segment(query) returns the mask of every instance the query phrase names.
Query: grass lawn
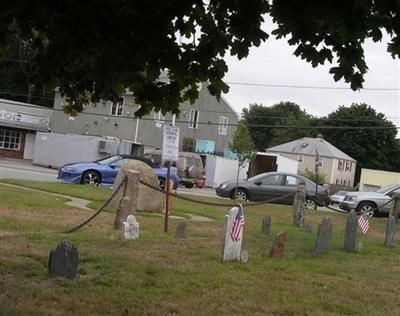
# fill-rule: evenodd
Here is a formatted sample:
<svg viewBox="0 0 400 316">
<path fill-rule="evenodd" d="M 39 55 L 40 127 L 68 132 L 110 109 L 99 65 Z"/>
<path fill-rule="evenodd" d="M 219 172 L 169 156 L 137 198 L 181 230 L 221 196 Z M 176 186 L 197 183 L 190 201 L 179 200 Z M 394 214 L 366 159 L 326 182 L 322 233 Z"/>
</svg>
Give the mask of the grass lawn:
<svg viewBox="0 0 400 316">
<path fill-rule="evenodd" d="M 72 234 L 46 234 L 52 231 L 72 227 L 94 212 L 67 207 L 63 198 L 6 186 L 0 183 L 0 315 L 344 315 L 400 315 L 400 247 L 388 248 L 383 246 L 386 218 L 372 218 L 370 232 L 365 236 L 357 236 L 363 245 L 360 253 L 348 254 L 342 250 L 346 216 L 341 214 L 307 211 L 306 222 L 314 224 L 312 233 L 293 227 L 290 207 L 271 204 L 245 208 L 246 224 L 243 246 L 250 254 L 249 263 L 221 262 L 221 256 L 224 214 L 228 212 L 227 208 L 204 206 L 174 199 L 174 211 L 183 214 L 187 213 L 204 215 L 216 219 L 211 222 L 188 222 L 185 239 L 174 239 L 174 231 L 180 220 L 170 219 L 170 231 L 163 233 L 163 218 L 137 213 L 141 234 L 138 240 L 126 242 L 118 231 L 112 229 L 114 216 L 111 212 L 101 213 L 91 224 Z M 48 254 L 61 240 L 73 240 L 80 252 L 79 276 L 74 281 L 50 277 L 47 273 Z M 88 186 L 38 183 L 18 180 L 18 183 L 48 191 L 66 194 L 100 202 L 106 199 L 111 190 Z M 334 227 L 331 249 L 328 254 L 316 256 L 313 252 L 318 222 L 327 214 L 331 217 Z M 275 234 L 284 230 L 288 237 L 283 260 L 271 260 L 268 255 Z M 271 236 L 261 235 L 262 217 L 267 214 L 272 216 Z M 10 236 L 10 234 L 27 233 L 23 235 Z"/>
</svg>

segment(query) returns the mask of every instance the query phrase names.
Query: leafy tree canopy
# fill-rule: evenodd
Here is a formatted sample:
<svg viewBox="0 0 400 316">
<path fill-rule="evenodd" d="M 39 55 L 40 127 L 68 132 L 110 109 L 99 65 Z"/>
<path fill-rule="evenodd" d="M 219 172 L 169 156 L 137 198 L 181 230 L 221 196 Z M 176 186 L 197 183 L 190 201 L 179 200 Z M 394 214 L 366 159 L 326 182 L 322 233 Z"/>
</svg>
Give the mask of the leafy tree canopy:
<svg viewBox="0 0 400 316">
<path fill-rule="evenodd" d="M 280 103 L 267 107 L 260 104 L 250 104 L 249 108 L 243 108 L 243 117 L 249 129 L 253 141 L 258 150 L 263 151 L 269 147 L 309 135 L 310 130 L 287 128 L 279 128 L 279 126 L 304 125 L 308 125 L 311 124 L 312 117 L 303 110 L 297 104 L 290 102 L 280 102 Z"/>
<path fill-rule="evenodd" d="M 344 79 L 354 89 L 362 87 L 363 77 L 367 70 L 362 45 L 367 38 L 377 41 L 382 40 L 382 30 L 386 31 L 391 39 L 387 49 L 394 57 L 400 55 L 400 43 L 398 22 L 400 11 L 400 2 L 396 0 L 301 1 L 263 0 L 234 1 L 222 0 L 199 1 L 161 0 L 139 1 L 108 0 L 99 2 L 70 0 L 62 2 L 38 0 L 32 4 L 18 1 L 0 1 L 0 54 L 8 49 L 16 32 L 25 41 L 30 41 L 35 52 L 30 62 L 32 73 L 30 79 L 37 89 L 59 87 L 62 94 L 67 97 L 68 105 L 65 109 L 67 113 L 78 114 L 90 100 L 95 102 L 101 99 L 116 100 L 127 88 L 132 91 L 140 108 L 137 115 L 144 115 L 153 109 L 178 113 L 180 103 L 185 100 L 193 102 L 198 97 L 197 82 L 208 82 L 211 94 L 219 96 L 221 92 L 228 92 L 228 87 L 222 80 L 228 68 L 223 58 L 226 53 L 242 58 L 247 57 L 250 46 L 258 46 L 270 36 L 261 29 L 264 14 L 269 14 L 277 25 L 272 34 L 279 38 L 288 37 L 289 44 L 296 46 L 295 54 L 316 66 L 330 61 L 334 65 L 330 70 L 335 80 Z M 169 81 L 159 80 L 161 72 L 168 70 Z"/>
<path fill-rule="evenodd" d="M 237 155 L 239 163 L 239 167 L 243 166 L 244 164 L 252 159 L 255 149 L 255 147 L 253 143 L 248 129 L 245 120 L 240 121 L 235 133 L 232 143 L 230 145 L 230 149 Z"/>
</svg>

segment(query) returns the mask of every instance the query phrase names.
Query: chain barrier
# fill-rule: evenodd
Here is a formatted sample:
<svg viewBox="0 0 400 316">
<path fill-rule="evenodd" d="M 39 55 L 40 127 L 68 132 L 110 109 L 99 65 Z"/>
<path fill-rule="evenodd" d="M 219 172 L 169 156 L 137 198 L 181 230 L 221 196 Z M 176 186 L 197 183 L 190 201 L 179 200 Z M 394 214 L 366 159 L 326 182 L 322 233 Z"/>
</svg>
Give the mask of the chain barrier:
<svg viewBox="0 0 400 316">
<path fill-rule="evenodd" d="M 213 206 L 226 207 L 230 207 L 237 206 L 237 203 L 218 203 L 210 202 L 199 200 L 192 198 L 176 193 L 170 193 L 170 195 L 182 200 L 184 200 L 195 203 L 200 204 Z M 269 203 L 291 196 L 293 194 L 286 194 L 281 196 L 267 200 L 251 203 L 243 203 L 243 201 L 241 201 L 241 205 L 250 207 L 252 206 L 256 206 Z M 165 191 L 157 186 L 152 185 L 142 180 L 138 181 L 145 186 L 157 191 L 164 193 L 165 193 Z"/>
<path fill-rule="evenodd" d="M 66 230 L 48 232 L 38 233 L 41 234 L 49 234 L 47 235 L 56 234 L 67 234 L 72 233 L 83 227 L 89 223 L 103 211 L 104 209 L 112 200 L 117 194 L 124 184 L 125 184 L 129 178 L 125 177 L 106 201 L 95 213 L 85 220 L 79 224 L 69 229 L 64 229 Z M 1 236 L 0 235 L 0 239 L 8 237 L 15 237 L 24 236 L 32 234 L 36 234 L 36 231 L 35 233 L 31 233 L 27 232 L 29 233 L 20 233 Z"/>
</svg>

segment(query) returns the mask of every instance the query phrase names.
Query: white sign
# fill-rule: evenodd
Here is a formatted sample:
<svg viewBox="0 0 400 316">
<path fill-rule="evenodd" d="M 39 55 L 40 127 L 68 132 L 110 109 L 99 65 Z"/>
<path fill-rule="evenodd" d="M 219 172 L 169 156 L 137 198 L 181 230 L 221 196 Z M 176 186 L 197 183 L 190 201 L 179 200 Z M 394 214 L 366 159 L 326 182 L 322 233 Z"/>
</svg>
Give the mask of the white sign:
<svg viewBox="0 0 400 316">
<path fill-rule="evenodd" d="M 179 127 L 176 127 L 164 125 L 163 149 L 163 153 L 162 156 L 163 160 L 170 161 L 176 161 L 178 160 L 179 150 Z"/>
</svg>

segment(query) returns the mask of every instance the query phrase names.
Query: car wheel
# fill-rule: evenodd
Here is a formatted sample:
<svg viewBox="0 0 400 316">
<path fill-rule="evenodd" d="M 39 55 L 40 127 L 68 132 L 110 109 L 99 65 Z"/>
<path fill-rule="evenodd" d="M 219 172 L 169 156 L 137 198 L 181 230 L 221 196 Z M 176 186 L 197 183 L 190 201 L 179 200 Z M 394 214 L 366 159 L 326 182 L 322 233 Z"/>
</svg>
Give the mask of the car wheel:
<svg viewBox="0 0 400 316">
<path fill-rule="evenodd" d="M 87 184 L 94 185 L 96 186 L 101 184 L 101 178 L 100 174 L 96 171 L 92 170 L 87 170 L 89 171 L 85 171 L 82 176 L 81 181 L 82 184 Z"/>
<path fill-rule="evenodd" d="M 305 208 L 308 209 L 316 209 L 317 205 L 315 201 L 309 197 L 306 197 L 305 201 L 304 205 L 305 203 Z"/>
<path fill-rule="evenodd" d="M 373 217 L 371 216 L 377 215 L 378 212 L 373 210 L 376 206 L 373 203 L 369 202 L 363 202 L 358 206 L 357 211 L 358 213 L 365 214 L 363 213 L 367 214 L 368 217 Z"/>
<path fill-rule="evenodd" d="M 233 199 L 241 201 L 247 201 L 248 199 L 248 192 L 243 189 L 238 189 L 235 196 L 235 188 L 232 192 L 231 197 L 232 195 Z"/>
<path fill-rule="evenodd" d="M 158 178 L 159 182 L 159 185 L 160 189 L 164 191 L 165 189 L 165 179 L 161 177 Z"/>
</svg>

